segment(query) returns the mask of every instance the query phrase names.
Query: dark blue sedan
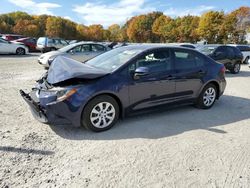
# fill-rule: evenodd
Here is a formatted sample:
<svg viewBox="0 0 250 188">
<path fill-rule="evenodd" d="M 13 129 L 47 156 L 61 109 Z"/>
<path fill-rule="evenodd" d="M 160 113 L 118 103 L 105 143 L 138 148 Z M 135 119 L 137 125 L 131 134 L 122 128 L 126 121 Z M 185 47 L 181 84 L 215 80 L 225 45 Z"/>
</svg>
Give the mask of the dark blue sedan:
<svg viewBox="0 0 250 188">
<path fill-rule="evenodd" d="M 26 93 L 20 89 L 21 95 L 30 107 L 33 114 L 36 118 L 42 122 L 52 124 L 71 124 L 75 126 L 83 126 L 93 131 L 103 131 L 109 129 L 116 123 L 119 118 L 131 113 L 147 108 L 163 105 L 169 106 L 172 104 L 187 104 L 194 103 L 198 108 L 207 109 L 211 108 L 216 100 L 222 95 L 226 86 L 224 65 L 218 63 L 206 56 L 192 49 L 177 47 L 170 47 L 162 45 L 132 45 L 112 50 L 83 63 L 64 57 L 57 57 L 53 62 L 48 72 L 37 81 L 37 84 L 30 93 Z"/>
</svg>

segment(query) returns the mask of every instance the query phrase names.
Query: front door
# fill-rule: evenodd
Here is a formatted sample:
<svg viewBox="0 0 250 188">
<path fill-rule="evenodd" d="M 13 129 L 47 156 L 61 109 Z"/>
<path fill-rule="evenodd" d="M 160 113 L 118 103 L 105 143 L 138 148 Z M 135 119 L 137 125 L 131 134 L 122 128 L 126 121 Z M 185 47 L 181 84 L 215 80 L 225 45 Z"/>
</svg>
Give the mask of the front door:
<svg viewBox="0 0 250 188">
<path fill-rule="evenodd" d="M 131 109 L 136 110 L 142 109 L 147 107 L 151 107 L 156 105 L 163 104 L 170 102 L 174 97 L 175 87 L 175 83 L 172 79 L 173 69 L 173 65 L 171 60 L 170 51 L 168 50 L 157 50 L 149 52 L 142 55 L 138 58 L 133 63 L 129 65 L 131 79 L 130 80 L 129 93 Z M 144 68 L 146 67 L 149 73 L 143 76 L 135 77 L 135 70 L 139 68 Z"/>
</svg>

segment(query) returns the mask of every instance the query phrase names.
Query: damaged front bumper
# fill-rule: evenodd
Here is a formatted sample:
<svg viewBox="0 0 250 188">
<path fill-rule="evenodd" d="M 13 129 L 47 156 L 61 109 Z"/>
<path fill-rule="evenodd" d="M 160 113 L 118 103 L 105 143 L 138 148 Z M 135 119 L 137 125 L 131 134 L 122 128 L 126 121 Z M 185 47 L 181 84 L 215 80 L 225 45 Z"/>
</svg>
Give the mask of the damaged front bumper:
<svg viewBox="0 0 250 188">
<path fill-rule="evenodd" d="M 30 95 L 26 93 L 22 90 L 20 90 L 20 93 L 25 102 L 28 104 L 31 110 L 33 116 L 38 120 L 43 123 L 48 123 L 48 119 L 45 113 L 38 103 L 33 100 Z"/>
</svg>

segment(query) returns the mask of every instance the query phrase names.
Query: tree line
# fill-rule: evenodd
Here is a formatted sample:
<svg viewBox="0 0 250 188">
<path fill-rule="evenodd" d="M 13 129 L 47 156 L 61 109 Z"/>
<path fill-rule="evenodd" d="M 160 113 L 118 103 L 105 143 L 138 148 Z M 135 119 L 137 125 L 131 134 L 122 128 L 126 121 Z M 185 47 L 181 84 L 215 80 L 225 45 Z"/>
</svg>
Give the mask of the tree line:
<svg viewBox="0 0 250 188">
<path fill-rule="evenodd" d="M 189 42 L 194 43 L 201 40 L 205 40 L 209 43 L 244 43 L 246 33 L 250 31 L 250 7 L 241 7 L 229 13 L 225 13 L 222 11 L 210 11 L 198 16 L 187 15 L 183 17 L 172 18 L 160 12 L 156 12 L 135 16 L 131 18 L 123 25 L 114 24 L 105 29 L 101 24 L 87 26 L 82 24 L 78 24 L 70 20 L 60 17 L 45 15 L 30 15 L 24 12 L 14 12 L 0 15 L 0 33 L 10 33 L 21 34 L 25 36 L 36 37 L 46 36 L 53 37 L 58 37 L 66 39 L 72 39 L 89 41 L 104 41 L 127 42 L 180 42 Z"/>
</svg>

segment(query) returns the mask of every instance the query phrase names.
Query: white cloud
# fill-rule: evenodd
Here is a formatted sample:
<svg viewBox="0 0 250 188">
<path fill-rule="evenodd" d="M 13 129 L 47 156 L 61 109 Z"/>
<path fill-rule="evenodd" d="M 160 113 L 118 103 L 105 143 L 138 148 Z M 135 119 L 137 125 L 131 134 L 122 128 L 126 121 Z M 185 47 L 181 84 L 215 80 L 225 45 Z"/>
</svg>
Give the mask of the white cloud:
<svg viewBox="0 0 250 188">
<path fill-rule="evenodd" d="M 80 16 L 83 20 L 84 24 L 88 25 L 93 24 L 101 24 L 105 27 L 106 27 L 115 23 L 120 24 L 124 23 L 126 20 L 135 15 L 146 13 L 150 12 L 155 11 L 155 8 L 146 6 L 145 0 L 121 0 L 116 3 L 115 3 L 108 5 L 100 3 L 90 3 L 88 2 L 82 5 L 74 5 L 73 11 L 79 14 Z"/>
<path fill-rule="evenodd" d="M 63 18 L 70 20 L 72 20 L 72 18 L 68 16 L 64 16 Z"/>
<path fill-rule="evenodd" d="M 164 14 L 172 17 L 176 17 L 178 16 L 183 17 L 181 16 L 191 15 L 198 16 L 205 12 L 215 9 L 215 7 L 211 6 L 206 6 L 202 5 L 197 7 L 191 8 L 185 8 L 179 9 L 173 8 L 169 8 L 164 11 Z"/>
<path fill-rule="evenodd" d="M 53 15 L 53 12 L 50 10 L 52 9 L 61 7 L 61 5 L 53 3 L 46 3 L 48 2 L 41 3 L 37 3 L 32 0 L 7 0 L 11 3 L 15 5 L 24 9 L 25 10 L 30 12 L 34 14 L 48 14 Z"/>
</svg>

